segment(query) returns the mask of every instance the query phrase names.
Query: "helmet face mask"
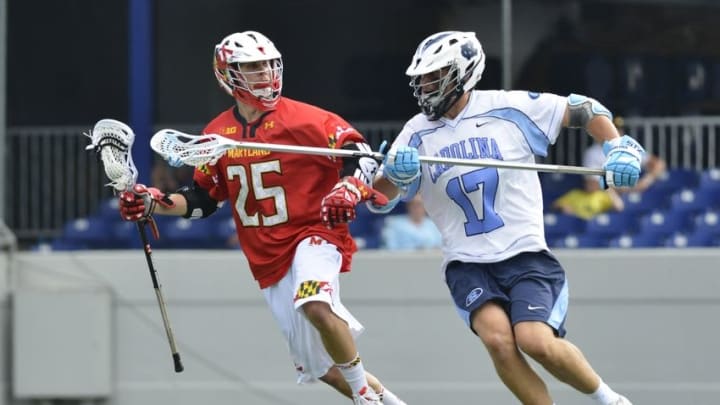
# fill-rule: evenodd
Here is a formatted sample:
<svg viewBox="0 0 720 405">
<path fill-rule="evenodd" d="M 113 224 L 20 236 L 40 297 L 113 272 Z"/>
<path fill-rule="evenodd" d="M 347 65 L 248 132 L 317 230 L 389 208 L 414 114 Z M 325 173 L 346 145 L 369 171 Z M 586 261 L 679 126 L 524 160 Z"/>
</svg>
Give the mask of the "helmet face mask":
<svg viewBox="0 0 720 405">
<path fill-rule="evenodd" d="M 281 96 L 283 67 L 281 55 L 272 42 L 259 32 L 248 31 L 229 35 L 216 45 L 213 60 L 214 73 L 221 87 L 238 101 L 264 111 L 273 109 Z"/>
<path fill-rule="evenodd" d="M 411 77 L 410 85 L 422 111 L 431 120 L 436 120 L 443 116 L 457 101 L 466 92 L 472 90 L 480 79 L 485 66 L 485 57 L 480 43 L 472 32 L 464 32 L 450 31 L 434 34 L 422 41 L 418 47 L 411 63 L 407 69 L 406 74 Z"/>
<path fill-rule="evenodd" d="M 242 64 L 238 63 L 229 64 L 226 69 L 227 81 L 232 88 L 242 97 L 254 97 L 271 107 L 273 103 L 279 98 L 282 80 L 282 62 L 278 59 L 270 61 L 252 62 Z"/>
<path fill-rule="evenodd" d="M 411 80 L 410 85 L 413 89 L 413 94 L 416 99 L 423 113 L 430 117 L 431 120 L 437 120 L 454 104 L 462 93 L 462 88 L 457 86 L 457 69 L 454 65 L 447 68 L 443 68 L 439 70 L 422 75 L 414 76 Z"/>
</svg>

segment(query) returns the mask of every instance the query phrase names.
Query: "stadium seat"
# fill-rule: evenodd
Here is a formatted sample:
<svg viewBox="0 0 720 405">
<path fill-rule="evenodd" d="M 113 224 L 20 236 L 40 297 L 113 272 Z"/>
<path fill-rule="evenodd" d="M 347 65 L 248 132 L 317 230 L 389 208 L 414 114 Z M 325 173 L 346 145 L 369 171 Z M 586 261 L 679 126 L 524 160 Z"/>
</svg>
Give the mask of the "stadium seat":
<svg viewBox="0 0 720 405">
<path fill-rule="evenodd" d="M 550 239 L 554 239 L 572 234 L 579 234 L 585 231 L 586 221 L 580 218 L 560 213 L 546 213 L 544 216 L 544 225 L 546 238 Z"/>
<path fill-rule="evenodd" d="M 179 217 L 168 221 L 167 225 L 161 234 L 166 241 L 169 247 L 189 249 L 198 249 L 219 248 L 218 243 L 214 236 L 215 229 L 212 230 L 211 221 L 205 220 L 192 220 Z"/>
<path fill-rule="evenodd" d="M 615 213 L 605 213 L 597 215 L 588 222 L 585 233 L 589 235 L 595 235 L 601 238 L 610 239 L 619 235 L 625 232 L 633 232 L 637 229 L 638 223 L 637 218 L 634 213 L 620 212 Z"/>
<path fill-rule="evenodd" d="M 712 197 L 714 201 L 720 201 L 720 169 L 710 169 L 701 173 L 698 188 L 695 190 L 699 193 L 704 193 L 708 194 Z"/>
<path fill-rule="evenodd" d="M 641 233 L 637 234 L 624 234 L 616 237 L 610 240 L 609 246 L 616 248 L 637 248 L 658 247 L 662 246 L 663 240 L 662 238 L 654 234 Z"/>
<path fill-rule="evenodd" d="M 655 182 L 646 192 L 653 190 L 661 190 L 665 193 L 671 194 L 680 190 L 692 188 L 696 187 L 699 181 L 699 175 L 696 171 L 687 169 L 669 169 L 655 181 Z"/>
<path fill-rule="evenodd" d="M 717 246 L 718 240 L 705 235 L 690 233 L 679 232 L 670 236 L 666 241 L 665 246 L 673 248 L 698 247 L 702 247 Z"/>
<path fill-rule="evenodd" d="M 711 240 L 720 237 L 720 212 L 716 211 L 708 211 L 695 216 L 693 234 L 699 237 L 706 235 Z"/>
<path fill-rule="evenodd" d="M 653 234 L 663 238 L 674 233 L 684 231 L 688 228 L 688 217 L 684 214 L 671 211 L 657 210 L 643 216 L 640 220 L 640 233 L 647 234 Z"/>
<path fill-rule="evenodd" d="M 695 231 L 687 235 L 688 241 L 688 246 L 697 247 L 703 247 L 720 246 L 720 237 L 702 232 Z"/>
<path fill-rule="evenodd" d="M 114 241 L 118 248 L 129 249 L 142 248 L 142 242 L 137 229 L 137 223 L 133 222 L 120 220 L 112 225 L 112 230 Z M 149 241 L 153 248 L 170 248 L 172 247 L 165 233 L 168 228 L 168 224 L 173 221 L 176 217 L 160 216 L 154 216 L 160 235 L 160 239 L 155 239 L 149 226 L 146 225 L 145 232 Z"/>
<path fill-rule="evenodd" d="M 237 248 L 234 243 L 230 241 L 235 240 L 237 233 L 236 226 L 234 220 L 232 216 L 223 216 L 214 221 L 213 225 L 214 233 L 217 237 L 218 247 Z"/>
<path fill-rule="evenodd" d="M 540 173 L 540 180 L 542 188 L 544 206 L 549 208 L 553 201 L 563 194 L 575 188 L 584 188 L 584 179 L 581 175 L 558 173 Z"/>
<path fill-rule="evenodd" d="M 621 197 L 624 203 L 624 208 L 623 212 L 632 214 L 639 217 L 654 210 L 667 208 L 670 202 L 669 195 L 664 190 L 651 188 L 643 192 L 631 192 L 623 194 Z"/>
<path fill-rule="evenodd" d="M 391 210 L 390 214 L 396 215 L 394 214 L 403 214 L 407 213 L 407 209 L 406 204 L 404 201 L 400 201 L 396 206 L 396 207 Z"/>
<path fill-rule="evenodd" d="M 114 239 L 116 242 L 119 248 L 129 249 L 136 248 L 142 248 L 141 240 L 138 234 L 136 222 L 120 221 L 113 225 L 112 231 Z M 153 238 L 148 230 L 148 238 Z"/>
<path fill-rule="evenodd" d="M 31 250 L 35 252 L 64 251 L 83 250 L 88 248 L 86 245 L 62 239 L 63 238 L 57 238 L 49 242 L 42 242 L 37 244 L 33 246 Z"/>
<path fill-rule="evenodd" d="M 120 217 L 118 201 L 118 198 L 114 197 L 103 200 L 100 204 L 99 209 L 96 215 L 107 220 L 116 220 Z"/>
<path fill-rule="evenodd" d="M 385 216 L 383 215 L 371 213 L 363 203 L 356 207 L 356 219 L 350 223 L 350 231 L 359 249 L 376 249 L 380 247 L 381 241 L 381 234 L 384 222 Z"/>
<path fill-rule="evenodd" d="M 697 190 L 687 188 L 676 192 L 671 197 L 671 208 L 674 212 L 682 214 L 695 214 L 715 205 L 716 203 L 709 194 L 702 192 L 697 192 Z"/>
<path fill-rule="evenodd" d="M 590 235 L 584 234 L 582 235 L 569 235 L 562 237 L 553 240 L 551 247 L 558 248 L 589 248 L 608 247 L 608 241 L 604 238 L 599 237 L 595 235 Z"/>
<path fill-rule="evenodd" d="M 233 205 L 227 202 L 220 207 L 210 216 L 207 218 L 212 219 L 232 217 L 232 209 L 231 206 Z"/>
<path fill-rule="evenodd" d="M 79 218 L 71 221 L 65 224 L 60 240 L 64 242 L 66 246 L 76 246 L 80 248 L 95 249 L 109 249 L 121 247 L 116 244 L 112 227 L 116 223 L 120 221 L 119 215 L 116 222 L 108 221 L 100 217 L 94 216 L 93 217 Z"/>
</svg>

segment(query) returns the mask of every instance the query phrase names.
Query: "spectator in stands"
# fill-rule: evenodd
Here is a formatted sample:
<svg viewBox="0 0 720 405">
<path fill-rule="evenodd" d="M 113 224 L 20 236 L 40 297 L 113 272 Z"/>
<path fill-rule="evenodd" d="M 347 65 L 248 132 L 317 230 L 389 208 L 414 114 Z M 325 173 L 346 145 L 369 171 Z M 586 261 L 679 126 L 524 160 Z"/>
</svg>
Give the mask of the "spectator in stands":
<svg viewBox="0 0 720 405">
<path fill-rule="evenodd" d="M 617 189 L 622 193 L 631 191 L 636 192 L 642 192 L 648 189 L 660 176 L 664 174 L 667 168 L 666 162 L 658 156 L 648 152 L 646 152 L 643 158 L 642 165 L 642 171 L 641 176 L 637 184 L 631 188 L 621 188 Z M 617 116 L 613 121 L 619 132 L 625 134 L 626 130 L 623 117 Z M 598 151 L 602 154 L 602 150 L 593 145 L 594 148 L 595 160 L 597 155 Z"/>
<path fill-rule="evenodd" d="M 442 238 L 440 233 L 437 228 L 427 215 L 420 194 L 406 202 L 407 215 L 400 215 L 388 217 L 385 222 L 385 226 L 382 231 L 382 235 L 385 248 L 392 250 L 416 250 L 438 248 L 441 246 Z"/>
<path fill-rule="evenodd" d="M 598 176 L 586 176 L 584 180 L 584 189 L 573 189 L 562 195 L 552 203 L 552 209 L 560 211 L 565 214 L 574 216 L 588 220 L 599 214 L 610 211 L 622 211 L 624 208 L 624 204 L 618 192 L 615 188 L 602 189 L 600 183 Z M 583 158 L 583 166 L 593 168 L 601 168 L 605 161 L 605 159 L 602 149 L 602 143 L 597 141 L 585 151 Z M 602 160 L 598 166 L 595 154 L 596 150 L 600 152 Z"/>
<path fill-rule="evenodd" d="M 657 178 L 665 172 L 666 164 L 664 160 L 650 153 L 645 153 L 642 163 L 643 173 L 635 186 L 630 188 L 612 188 L 601 191 L 597 176 L 589 176 L 585 178 L 585 186 L 583 190 L 577 189 L 571 190 L 554 201 L 552 207 L 567 214 L 589 219 L 601 213 L 609 211 L 620 211 L 624 210 L 624 204 L 619 194 L 629 192 L 643 192 L 653 184 Z M 601 168 L 606 159 L 602 149 L 602 143 L 594 142 L 583 154 L 583 166 L 593 168 Z M 618 116 L 613 121 L 619 133 L 625 133 L 624 117 Z"/>
</svg>

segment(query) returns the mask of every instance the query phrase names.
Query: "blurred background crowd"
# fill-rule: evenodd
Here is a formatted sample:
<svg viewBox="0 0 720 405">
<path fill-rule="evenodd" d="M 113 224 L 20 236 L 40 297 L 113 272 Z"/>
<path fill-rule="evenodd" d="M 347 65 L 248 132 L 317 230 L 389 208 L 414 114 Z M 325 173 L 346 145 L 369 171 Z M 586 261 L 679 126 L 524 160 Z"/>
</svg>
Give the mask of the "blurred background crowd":
<svg viewBox="0 0 720 405">
<path fill-rule="evenodd" d="M 545 193 L 546 233 L 552 247 L 720 246 L 720 173 L 717 169 L 720 121 L 720 31 L 720 4 L 714 1 L 692 0 L 515 0 L 511 2 L 496 0 L 410 0 L 350 2 L 323 0 L 256 2 L 228 0 L 183 1 L 6 1 L 5 60 L 5 115 L 0 130 L 4 153 L 2 216 L 25 249 L 127 248 L 138 244 L 131 225 L 121 222 L 99 163 L 84 148 L 88 141 L 81 134 L 102 118 L 113 118 L 129 123 L 139 136 L 133 151 L 141 180 L 171 191 L 191 181 L 191 168 L 172 169 L 153 157 L 146 144 L 154 130 L 167 127 L 198 132 L 210 118 L 233 103 L 217 86 L 210 67 L 213 45 L 228 33 L 252 29 L 268 34 L 282 53 L 285 67 L 283 95 L 338 112 L 366 135 L 373 147 L 393 138 L 417 109 L 404 73 L 416 44 L 430 32 L 448 29 L 476 31 L 487 55 L 487 68 L 478 88 L 546 91 L 564 95 L 573 92 L 596 97 L 622 119 L 618 125 L 645 144 L 653 163 L 645 169 L 651 176 L 644 188 L 612 194 L 590 188 L 582 176 L 540 174 Z M 237 248 L 229 207 L 224 207 L 211 221 L 159 220 L 164 236 L 157 247 L 198 248 Z M 392 228 L 397 220 L 362 212 L 351 228 L 363 248 L 436 248 L 439 241 L 429 235 L 421 245 L 399 243 Z M 583 157 L 593 142 L 587 134 L 570 132 L 551 148 L 547 163 L 590 165 Z M 402 203 L 392 215 L 410 218 L 415 209 Z"/>
</svg>

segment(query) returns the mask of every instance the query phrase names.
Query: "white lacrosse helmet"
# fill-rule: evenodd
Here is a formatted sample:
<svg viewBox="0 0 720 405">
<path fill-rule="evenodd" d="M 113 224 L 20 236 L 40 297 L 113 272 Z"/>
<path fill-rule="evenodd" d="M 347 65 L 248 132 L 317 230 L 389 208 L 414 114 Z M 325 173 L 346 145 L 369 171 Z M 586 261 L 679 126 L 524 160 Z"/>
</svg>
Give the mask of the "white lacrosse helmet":
<svg viewBox="0 0 720 405">
<path fill-rule="evenodd" d="M 239 101 L 253 106 L 261 110 L 269 110 L 274 108 L 280 97 L 282 86 L 283 65 L 280 53 L 272 42 L 261 33 L 253 31 L 247 31 L 232 34 L 224 38 L 215 47 L 213 61 L 214 73 L 221 87 Z M 261 70 L 249 71 L 243 69 L 242 64 L 268 61 Z"/>
<path fill-rule="evenodd" d="M 445 114 L 465 92 L 472 90 L 480 79 L 485 67 L 485 56 L 481 45 L 474 32 L 447 31 L 434 34 L 428 37 L 420 43 L 406 72 L 411 77 L 410 86 L 414 89 L 414 94 L 423 113 L 427 115 L 430 120 L 437 120 Z M 439 73 L 435 80 L 421 84 L 421 76 L 438 71 Z M 423 91 L 429 87 L 431 91 Z"/>
</svg>

